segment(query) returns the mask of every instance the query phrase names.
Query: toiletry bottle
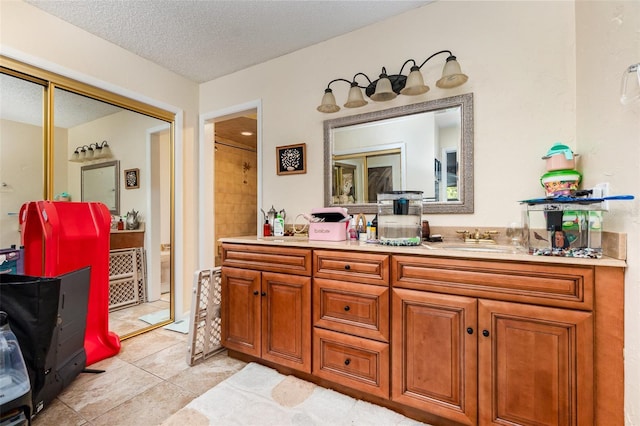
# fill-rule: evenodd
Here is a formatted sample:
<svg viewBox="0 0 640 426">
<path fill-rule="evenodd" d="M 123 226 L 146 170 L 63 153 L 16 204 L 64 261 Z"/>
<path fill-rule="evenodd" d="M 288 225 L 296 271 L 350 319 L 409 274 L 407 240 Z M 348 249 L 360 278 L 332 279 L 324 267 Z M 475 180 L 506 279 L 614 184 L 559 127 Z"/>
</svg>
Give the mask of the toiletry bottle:
<svg viewBox="0 0 640 426">
<path fill-rule="evenodd" d="M 370 239 L 375 240 L 377 239 L 377 214 L 371 222 L 371 234 Z"/>
<path fill-rule="evenodd" d="M 358 238 L 358 236 L 355 225 L 355 220 L 352 216 L 350 220 L 349 231 L 348 229 L 349 235 L 349 239 L 352 240 L 357 240 Z"/>
<path fill-rule="evenodd" d="M 274 236 L 284 236 L 284 221 L 282 218 L 280 213 L 278 213 L 275 219 L 274 226 Z"/>
<path fill-rule="evenodd" d="M 264 224 L 263 227 L 263 236 L 271 236 L 271 228 L 268 219 L 266 219 Z"/>
<path fill-rule="evenodd" d="M 367 222 L 366 229 L 367 240 L 369 240 L 373 239 L 371 232 L 372 232 L 372 227 L 371 222 Z"/>
<path fill-rule="evenodd" d="M 124 223 L 122 219 L 121 217 L 117 225 L 117 229 L 120 230 L 124 230 Z"/>
</svg>

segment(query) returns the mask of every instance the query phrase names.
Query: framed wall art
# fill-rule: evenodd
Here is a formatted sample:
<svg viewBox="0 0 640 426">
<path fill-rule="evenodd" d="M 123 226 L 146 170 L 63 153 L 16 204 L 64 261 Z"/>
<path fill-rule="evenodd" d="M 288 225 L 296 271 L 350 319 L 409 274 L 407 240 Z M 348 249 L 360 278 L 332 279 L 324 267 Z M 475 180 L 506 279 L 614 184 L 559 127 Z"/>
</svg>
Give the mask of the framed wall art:
<svg viewBox="0 0 640 426">
<path fill-rule="evenodd" d="M 139 188 L 139 168 L 129 169 L 124 170 L 125 189 L 134 189 Z"/>
<path fill-rule="evenodd" d="M 279 175 L 299 174 L 306 173 L 306 144 L 299 144 L 276 147 L 277 173 Z"/>
</svg>

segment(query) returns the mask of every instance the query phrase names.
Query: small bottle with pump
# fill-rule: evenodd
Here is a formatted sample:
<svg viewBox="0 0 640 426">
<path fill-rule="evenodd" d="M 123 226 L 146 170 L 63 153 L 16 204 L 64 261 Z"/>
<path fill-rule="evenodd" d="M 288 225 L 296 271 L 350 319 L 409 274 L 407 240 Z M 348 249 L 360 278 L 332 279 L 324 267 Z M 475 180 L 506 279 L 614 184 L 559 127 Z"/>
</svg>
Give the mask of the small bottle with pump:
<svg viewBox="0 0 640 426">
<path fill-rule="evenodd" d="M 124 230 L 124 223 L 122 217 L 119 220 L 118 224 L 117 222 L 117 230 Z"/>
<path fill-rule="evenodd" d="M 274 226 L 274 236 L 284 236 L 284 219 L 282 218 L 280 213 L 278 213 L 275 219 Z"/>
<path fill-rule="evenodd" d="M 263 235 L 264 237 L 271 236 L 271 227 L 268 220 L 267 218 L 263 226 Z"/>
<path fill-rule="evenodd" d="M 355 219 L 352 217 L 351 216 L 348 232 L 350 241 L 351 240 L 358 240 L 358 235 L 355 224 Z"/>
</svg>

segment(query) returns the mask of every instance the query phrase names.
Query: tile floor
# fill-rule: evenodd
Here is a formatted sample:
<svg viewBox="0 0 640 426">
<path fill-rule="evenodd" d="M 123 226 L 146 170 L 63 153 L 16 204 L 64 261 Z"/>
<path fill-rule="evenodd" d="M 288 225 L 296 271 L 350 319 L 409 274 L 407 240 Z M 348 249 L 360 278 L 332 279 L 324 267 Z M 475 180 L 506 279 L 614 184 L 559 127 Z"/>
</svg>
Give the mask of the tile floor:
<svg viewBox="0 0 640 426">
<path fill-rule="evenodd" d="M 224 352 L 190 367 L 187 362 L 188 335 L 160 328 L 123 341 L 120 354 L 89 366 L 89 368 L 106 370 L 100 374 L 82 373 L 46 408 L 33 419 L 32 426 L 97 426 L 101 425 L 118 426 L 147 426 L 158 425 L 192 400 L 220 382 L 243 368 L 246 363 L 227 357 Z"/>
<path fill-rule="evenodd" d="M 109 312 L 109 330 L 121 336 L 131 333 L 149 326 L 150 324 L 139 319 L 141 316 L 169 309 L 170 305 L 169 294 L 167 293 L 162 295 L 161 299 L 151 302 L 147 302 L 137 305 L 115 310 Z M 167 319 L 169 318 L 167 314 Z"/>
</svg>

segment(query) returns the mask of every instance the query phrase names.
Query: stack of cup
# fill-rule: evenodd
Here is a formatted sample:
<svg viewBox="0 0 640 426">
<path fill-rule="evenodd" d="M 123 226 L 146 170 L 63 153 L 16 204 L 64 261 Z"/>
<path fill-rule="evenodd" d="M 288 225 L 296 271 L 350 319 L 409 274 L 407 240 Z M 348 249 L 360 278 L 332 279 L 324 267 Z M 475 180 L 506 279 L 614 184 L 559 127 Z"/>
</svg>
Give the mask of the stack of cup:
<svg viewBox="0 0 640 426">
<path fill-rule="evenodd" d="M 541 176 L 540 181 L 548 197 L 559 196 L 574 196 L 582 179 L 581 173 L 576 170 L 576 158 L 579 154 L 574 154 L 568 146 L 558 142 L 553 145 L 542 159 L 546 161 L 546 173 Z"/>
</svg>

